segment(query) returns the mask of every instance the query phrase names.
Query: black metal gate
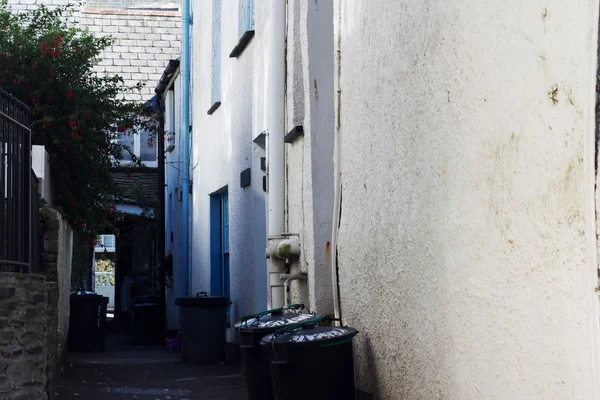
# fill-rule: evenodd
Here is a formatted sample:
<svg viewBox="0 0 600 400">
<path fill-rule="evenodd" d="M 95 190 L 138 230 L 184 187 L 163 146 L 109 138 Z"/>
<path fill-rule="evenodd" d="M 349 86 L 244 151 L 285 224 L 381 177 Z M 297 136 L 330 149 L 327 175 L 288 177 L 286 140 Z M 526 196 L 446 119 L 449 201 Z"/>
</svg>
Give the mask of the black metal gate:
<svg viewBox="0 0 600 400">
<path fill-rule="evenodd" d="M 39 235 L 34 235 L 34 230 L 39 233 L 39 196 L 37 192 L 37 179 L 32 171 L 31 162 L 31 143 L 30 112 L 28 107 L 5 91 L 0 88 L 0 159 L 2 163 L 0 174 L 0 194 L 2 198 L 3 212 L 0 212 L 0 270 L 4 271 L 29 273 L 34 272 L 39 272 Z"/>
</svg>

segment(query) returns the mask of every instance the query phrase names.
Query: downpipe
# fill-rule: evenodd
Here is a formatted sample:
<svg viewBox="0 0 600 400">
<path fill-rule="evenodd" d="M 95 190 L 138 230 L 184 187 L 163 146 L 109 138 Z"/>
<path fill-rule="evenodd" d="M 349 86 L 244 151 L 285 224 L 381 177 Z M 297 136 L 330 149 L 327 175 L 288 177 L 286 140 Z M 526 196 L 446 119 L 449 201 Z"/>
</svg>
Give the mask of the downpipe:
<svg viewBox="0 0 600 400">
<path fill-rule="evenodd" d="M 273 300 L 271 304 L 276 308 L 288 305 L 287 296 L 289 281 L 284 282 L 284 280 L 291 279 L 291 275 L 287 274 L 286 261 L 299 259 L 301 249 L 299 237 L 273 237 L 269 238 L 269 244 L 266 253 L 266 257 L 269 261 L 270 268 L 269 273 L 270 292 Z"/>
<path fill-rule="evenodd" d="M 291 281 L 296 280 L 307 280 L 307 276 L 304 274 L 301 273 L 297 274 L 281 274 L 280 276 L 280 280 L 284 281 L 285 303 L 286 307 L 290 306 L 291 302 L 290 296 L 288 294 L 290 290 L 290 285 Z"/>
<path fill-rule="evenodd" d="M 334 312 L 334 317 L 336 321 L 341 321 L 341 312 L 337 264 L 337 254 L 341 204 L 342 177 L 341 138 L 341 82 L 340 80 L 341 72 L 341 4 L 342 0 L 338 0 L 338 5 L 340 8 L 338 13 L 337 28 L 337 51 L 336 70 L 337 114 L 337 119 L 336 128 L 334 134 L 334 191 L 333 220 L 330 259 L 332 283 L 332 289 Z"/>
</svg>

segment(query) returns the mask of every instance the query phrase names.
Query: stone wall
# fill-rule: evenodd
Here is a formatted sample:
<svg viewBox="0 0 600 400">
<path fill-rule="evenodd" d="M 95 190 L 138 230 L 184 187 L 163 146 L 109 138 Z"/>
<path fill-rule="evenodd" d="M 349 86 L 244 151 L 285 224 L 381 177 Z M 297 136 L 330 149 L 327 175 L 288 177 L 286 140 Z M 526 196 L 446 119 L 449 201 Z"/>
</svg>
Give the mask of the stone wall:
<svg viewBox="0 0 600 400">
<path fill-rule="evenodd" d="M 48 381 L 47 390 L 50 398 L 53 398 L 55 381 L 58 369 L 62 363 L 65 353 L 68 335 L 70 310 L 70 294 L 73 239 L 73 232 L 64 217 L 57 210 L 43 207 L 40 211 L 44 241 L 42 257 L 43 265 L 42 269 L 47 278 L 47 302 L 49 310 L 56 311 L 48 313 L 48 337 L 47 344 L 48 358 L 47 371 Z"/>
<path fill-rule="evenodd" d="M 31 275 L 0 273 L 0 398 L 15 400 L 44 400 L 48 398 L 46 391 L 47 379 L 47 356 L 48 322 L 47 287 L 45 277 L 37 275 Z"/>
<path fill-rule="evenodd" d="M 0 399 L 44 400 L 54 398 L 56 376 L 65 353 L 69 324 L 69 302 L 73 233 L 65 219 L 57 210 L 43 207 L 40 211 L 43 240 L 42 267 L 43 275 L 0 274 Z"/>
</svg>

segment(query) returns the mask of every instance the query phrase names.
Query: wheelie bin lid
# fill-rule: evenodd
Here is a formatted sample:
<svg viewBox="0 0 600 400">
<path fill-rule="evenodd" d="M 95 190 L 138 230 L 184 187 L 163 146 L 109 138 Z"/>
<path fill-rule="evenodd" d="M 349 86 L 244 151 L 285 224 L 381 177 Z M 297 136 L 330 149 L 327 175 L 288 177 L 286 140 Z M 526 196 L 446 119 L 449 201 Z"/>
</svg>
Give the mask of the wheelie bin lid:
<svg viewBox="0 0 600 400">
<path fill-rule="evenodd" d="M 271 333 L 278 329 L 300 323 L 301 322 L 315 318 L 314 314 L 291 312 L 293 310 L 300 310 L 304 309 L 304 305 L 299 304 L 295 304 L 290 306 L 268 310 L 259 313 L 253 314 L 243 317 L 241 321 L 235 324 L 233 327 L 241 333 L 255 333 L 264 332 L 264 334 Z"/>
<path fill-rule="evenodd" d="M 94 292 L 84 291 L 74 291 L 70 293 L 70 296 L 97 296 L 95 297 L 102 296 Z"/>
<path fill-rule="evenodd" d="M 339 345 L 350 342 L 358 332 L 356 329 L 349 327 L 327 326 L 319 326 L 318 323 L 323 321 L 324 317 L 314 317 L 314 319 L 303 321 L 298 324 L 283 328 L 278 330 L 274 333 L 267 335 L 262 339 L 262 344 L 279 345 L 286 345 L 309 346 L 326 347 Z"/>
</svg>

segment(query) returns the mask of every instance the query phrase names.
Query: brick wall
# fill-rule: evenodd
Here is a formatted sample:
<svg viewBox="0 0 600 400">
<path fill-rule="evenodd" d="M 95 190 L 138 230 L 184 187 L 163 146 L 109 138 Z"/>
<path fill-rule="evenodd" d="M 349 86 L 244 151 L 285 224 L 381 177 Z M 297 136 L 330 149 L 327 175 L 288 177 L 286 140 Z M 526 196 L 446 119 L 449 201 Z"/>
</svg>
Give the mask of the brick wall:
<svg viewBox="0 0 600 400">
<path fill-rule="evenodd" d="M 143 0 L 97 0 L 88 2 L 73 19 L 76 24 L 98 36 L 113 36 L 117 41 L 101 55 L 102 60 L 95 70 L 102 74 L 117 74 L 123 77 L 126 85 L 133 86 L 141 81 L 145 86 L 141 92 L 131 91 L 125 95 L 126 100 L 146 101 L 154 96 L 154 90 L 169 60 L 180 57 L 181 19 L 180 12 L 160 7 L 177 7 L 179 1 L 171 2 Z M 48 6 L 74 3 L 68 0 L 8 0 L 9 7 L 14 10 L 32 9 L 42 3 Z M 157 9 L 140 10 L 126 10 L 127 7 L 144 6 L 150 7 L 155 4 Z"/>
<path fill-rule="evenodd" d="M 15 400 L 47 400 L 47 336 L 48 315 L 46 281 L 44 276 L 0 273 L 0 398 Z"/>
</svg>

